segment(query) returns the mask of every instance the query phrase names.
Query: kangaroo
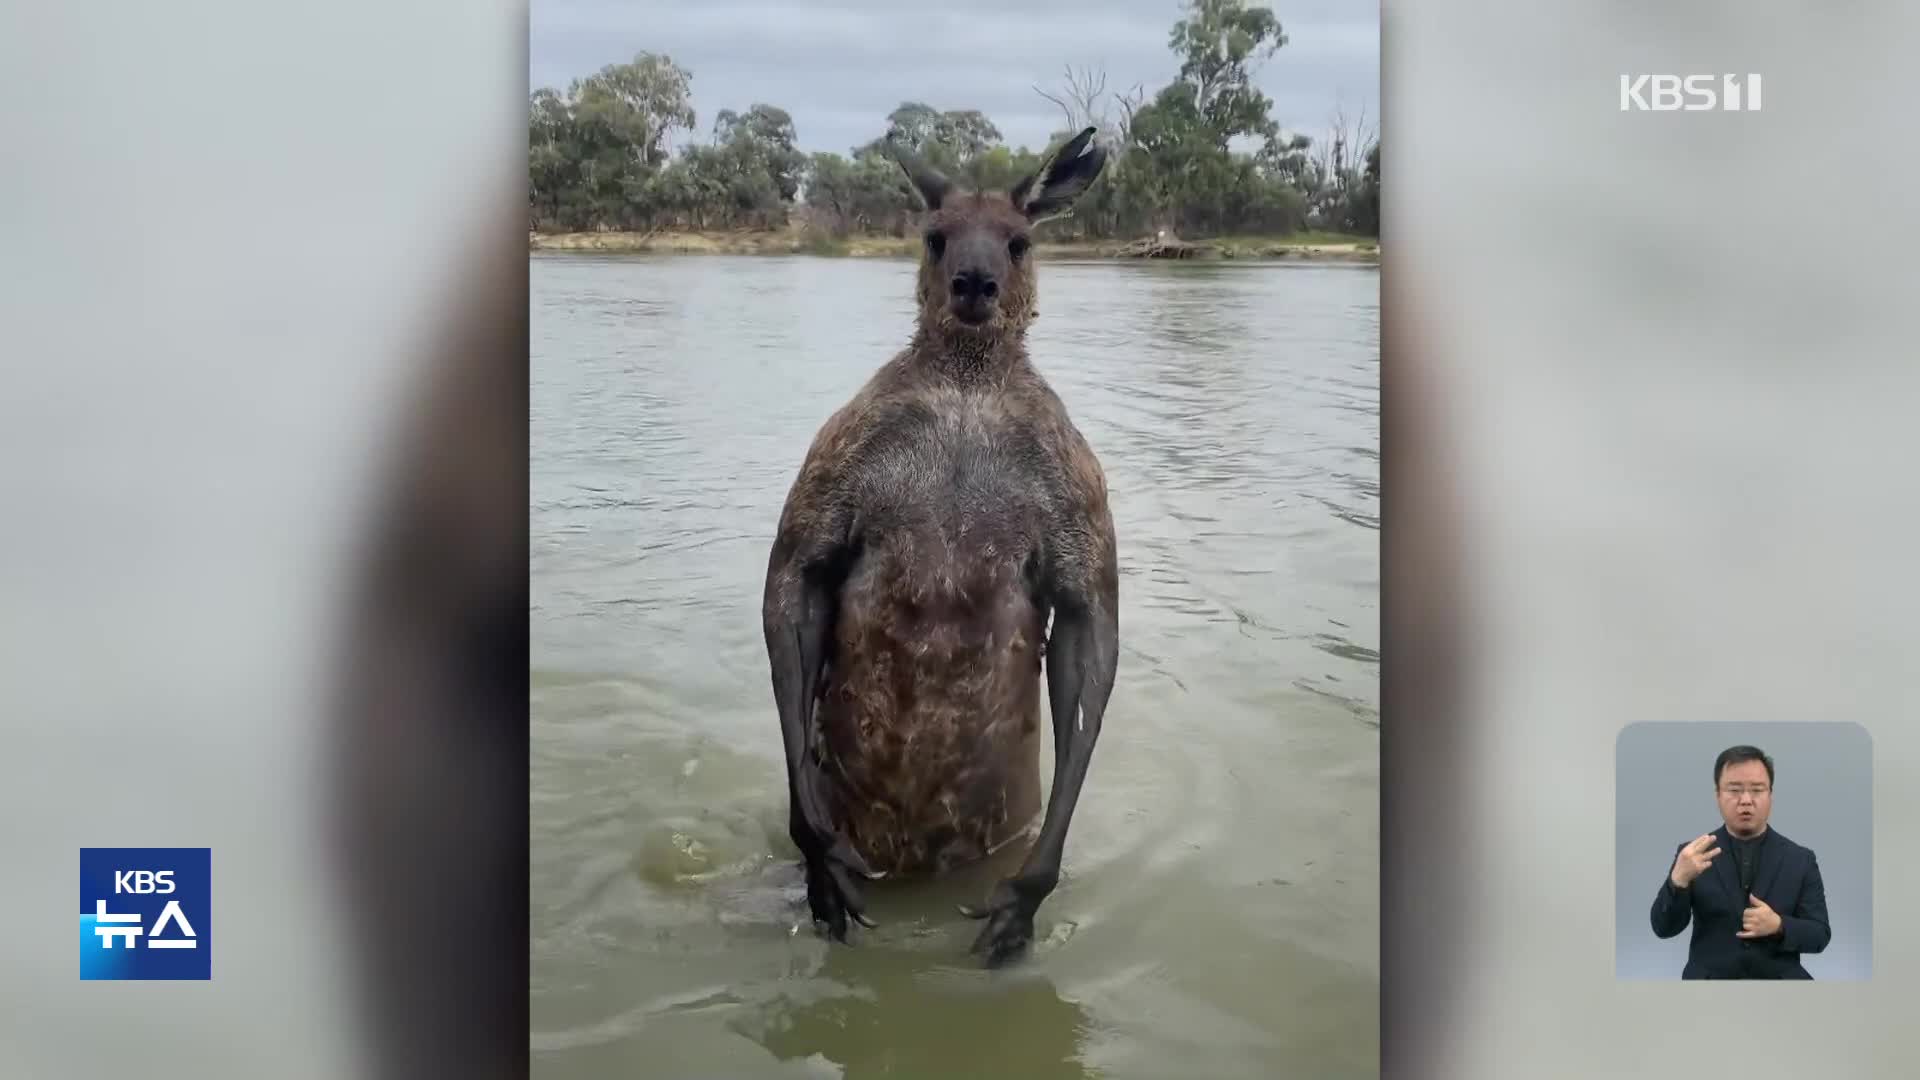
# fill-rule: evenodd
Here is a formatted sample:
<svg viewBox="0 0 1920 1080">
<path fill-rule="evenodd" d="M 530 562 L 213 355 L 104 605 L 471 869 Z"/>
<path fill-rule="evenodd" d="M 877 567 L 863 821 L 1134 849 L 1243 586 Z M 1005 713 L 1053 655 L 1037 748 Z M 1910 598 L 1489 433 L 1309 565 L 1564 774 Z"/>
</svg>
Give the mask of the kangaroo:
<svg viewBox="0 0 1920 1080">
<path fill-rule="evenodd" d="M 849 918 L 871 928 L 857 878 L 931 874 L 980 859 L 1027 832 L 1040 807 L 1040 690 L 1043 660 L 1056 758 L 1043 821 L 1019 870 L 961 914 L 986 921 L 969 951 L 996 967 L 1022 954 L 1032 942 L 1034 914 L 1058 884 L 1065 841 L 1113 688 L 1118 654 L 1117 545 L 1102 468 L 1061 401 L 1029 361 L 1024 337 L 1037 312 L 1032 226 L 1065 213 L 1098 176 L 1107 159 L 1089 127 L 1046 155 L 1035 171 L 1005 191 L 966 192 L 897 144 L 891 152 L 926 207 L 912 341 L 819 428 L 784 503 L 764 580 L 763 627 L 786 759 L 790 836 L 804 857 L 810 914 L 834 941 L 846 943 Z"/>
</svg>

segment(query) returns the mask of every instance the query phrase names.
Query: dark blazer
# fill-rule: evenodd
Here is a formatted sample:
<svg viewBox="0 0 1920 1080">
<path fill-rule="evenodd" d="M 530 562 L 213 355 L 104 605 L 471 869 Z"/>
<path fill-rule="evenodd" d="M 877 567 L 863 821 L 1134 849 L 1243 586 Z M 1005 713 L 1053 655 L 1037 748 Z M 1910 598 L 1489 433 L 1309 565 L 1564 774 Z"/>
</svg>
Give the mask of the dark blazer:
<svg viewBox="0 0 1920 1080">
<path fill-rule="evenodd" d="M 1657 937 L 1674 938 L 1692 922 L 1693 931 L 1682 979 L 1812 979 L 1800 961 L 1802 954 L 1821 952 L 1831 940 L 1824 886 L 1814 853 L 1770 828 L 1755 862 L 1752 893 L 1781 916 L 1781 930 L 1770 938 L 1738 938 L 1748 897 L 1741 890 L 1729 835 L 1725 825 L 1713 831 L 1721 851 L 1710 867 L 1682 891 L 1671 884 L 1671 862 L 1651 908 L 1651 925 Z"/>
</svg>

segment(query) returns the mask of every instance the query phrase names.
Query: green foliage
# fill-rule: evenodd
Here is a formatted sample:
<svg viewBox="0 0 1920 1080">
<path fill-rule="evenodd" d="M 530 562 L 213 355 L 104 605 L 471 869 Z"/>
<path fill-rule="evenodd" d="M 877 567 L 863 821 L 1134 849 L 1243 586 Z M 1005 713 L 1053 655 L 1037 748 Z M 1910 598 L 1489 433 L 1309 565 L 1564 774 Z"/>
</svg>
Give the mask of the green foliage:
<svg viewBox="0 0 1920 1080">
<path fill-rule="evenodd" d="M 764 210 L 775 210 L 774 203 L 787 204 L 794 200 L 799 190 L 807 157 L 796 149 L 794 125 L 787 111 L 768 105 L 755 103 L 744 116 L 725 109 L 717 116 L 714 134 L 716 144 L 726 149 L 740 168 L 768 179 L 773 198 L 765 202 Z"/>
<path fill-rule="evenodd" d="M 855 232 L 900 235 L 920 205 L 896 163 L 876 151 L 859 155 L 851 160 L 832 153 L 816 153 L 809 161 L 806 199 L 811 224 L 838 238 Z"/>
<path fill-rule="evenodd" d="M 919 155 L 935 168 L 953 177 L 967 176 L 974 160 L 1001 145 L 1002 135 L 989 119 L 977 110 L 959 110 L 940 112 L 922 102 L 904 102 L 888 115 L 886 132 L 871 141 L 852 150 L 855 159 L 885 154 L 888 143 L 896 143 Z"/>
<path fill-rule="evenodd" d="M 1351 202 L 1351 208 L 1347 223 L 1351 231 L 1367 235 L 1378 236 L 1380 224 L 1380 145 L 1375 141 L 1368 150 L 1360 183 Z"/>
<path fill-rule="evenodd" d="M 1274 136 L 1278 129 L 1270 117 L 1271 101 L 1251 85 L 1251 63 L 1270 57 L 1288 42 L 1277 17 L 1266 7 L 1250 6 L 1241 0 L 1190 0 L 1187 16 L 1174 25 L 1168 45 L 1183 60 L 1177 85 L 1190 95 L 1187 102 L 1202 130 L 1224 151 L 1231 137 L 1246 135 Z"/>
<path fill-rule="evenodd" d="M 696 119 L 690 103 L 690 74 L 662 55 L 642 52 L 629 64 L 608 66 L 596 74 L 575 83 L 570 95 L 589 109 L 607 118 L 609 123 L 624 125 L 621 132 L 631 137 L 644 164 L 658 167 L 666 158 L 665 135 L 673 128 L 693 129 Z"/>
<path fill-rule="evenodd" d="M 1040 162 L 1040 153 L 1023 148 L 1016 150 L 997 144 L 974 155 L 958 173 L 962 183 L 976 190 L 1007 190 L 1022 179 L 1037 170 Z"/>
<path fill-rule="evenodd" d="M 850 234 L 905 235 L 920 204 L 886 147 L 896 141 L 968 188 L 1005 190 L 1036 169 L 1044 149 L 1012 148 L 984 113 L 906 100 L 885 117 L 884 131 L 848 154 L 800 152 L 793 121 L 785 110 L 764 102 L 716 114 L 708 143 L 672 149 L 673 132 L 695 130 L 690 74 L 664 55 L 641 53 L 629 64 L 613 65 L 572 84 L 564 95 L 544 87 L 529 97 L 529 169 L 532 224 L 538 230 L 778 228 L 799 217 L 809 249 L 838 250 Z M 1379 215 L 1379 143 L 1338 130 L 1319 154 L 1306 136 L 1285 134 L 1271 114 L 1272 102 L 1253 86 L 1253 66 L 1279 52 L 1288 39 L 1272 10 L 1241 0 L 1189 0 L 1167 43 L 1180 61 L 1179 76 L 1147 100 L 1128 99 L 1125 123 L 1088 115 L 1109 145 L 1109 166 L 1068 217 L 1046 225 L 1048 235 L 1059 239 L 1132 237 L 1163 229 L 1190 237 L 1287 234 L 1311 227 L 1377 235 Z M 1056 145 L 1072 133 L 1063 129 L 1048 144 Z"/>
<path fill-rule="evenodd" d="M 648 217 L 645 199 L 670 157 L 669 135 L 676 129 L 691 130 L 696 118 L 690 103 L 690 74 L 662 55 L 642 53 L 630 64 L 608 66 L 592 76 L 574 82 L 564 97 L 546 87 L 531 94 L 529 140 L 530 206 L 535 226 L 581 229 L 595 227 L 634 228 Z"/>
</svg>

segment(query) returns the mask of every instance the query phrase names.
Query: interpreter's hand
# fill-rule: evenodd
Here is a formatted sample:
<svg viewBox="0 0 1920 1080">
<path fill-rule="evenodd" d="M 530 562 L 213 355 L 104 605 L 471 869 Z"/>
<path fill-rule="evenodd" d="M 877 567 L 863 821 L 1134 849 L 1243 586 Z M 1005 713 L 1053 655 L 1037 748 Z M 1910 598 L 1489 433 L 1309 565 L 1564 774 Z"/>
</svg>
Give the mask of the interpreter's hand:
<svg viewBox="0 0 1920 1080">
<path fill-rule="evenodd" d="M 1780 932 L 1782 925 L 1781 917 L 1766 903 L 1750 893 L 1748 906 L 1743 913 L 1742 923 L 1743 928 L 1735 937 L 1750 939 L 1768 937 Z"/>
<path fill-rule="evenodd" d="M 1712 864 L 1712 860 L 1721 853 L 1721 849 L 1715 846 L 1715 836 L 1710 833 L 1703 835 L 1684 846 L 1679 852 L 1670 873 L 1670 879 L 1676 888 L 1685 889 Z"/>
</svg>

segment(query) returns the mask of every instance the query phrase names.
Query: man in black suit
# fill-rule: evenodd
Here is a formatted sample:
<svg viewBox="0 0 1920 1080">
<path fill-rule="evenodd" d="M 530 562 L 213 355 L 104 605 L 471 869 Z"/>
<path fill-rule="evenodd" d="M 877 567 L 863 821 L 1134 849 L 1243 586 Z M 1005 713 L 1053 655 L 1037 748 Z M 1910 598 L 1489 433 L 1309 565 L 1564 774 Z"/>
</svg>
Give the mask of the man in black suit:
<svg viewBox="0 0 1920 1080">
<path fill-rule="evenodd" d="M 1811 979 L 1799 957 L 1824 950 L 1831 937 L 1823 883 L 1814 853 L 1768 827 L 1775 763 L 1755 746 L 1736 746 L 1721 752 L 1714 765 L 1715 788 L 1723 826 L 1681 846 L 1651 908 L 1652 929 L 1662 940 L 1678 935 L 1692 921 L 1694 927 L 1682 979 Z M 1721 857 L 1729 846 L 1732 857 Z"/>
</svg>

